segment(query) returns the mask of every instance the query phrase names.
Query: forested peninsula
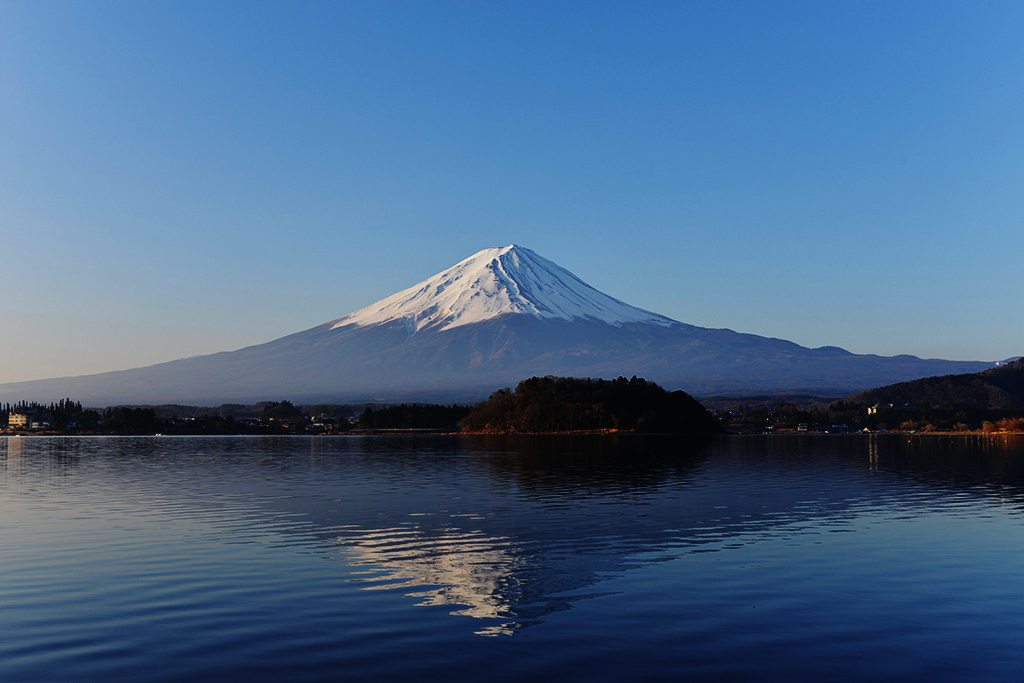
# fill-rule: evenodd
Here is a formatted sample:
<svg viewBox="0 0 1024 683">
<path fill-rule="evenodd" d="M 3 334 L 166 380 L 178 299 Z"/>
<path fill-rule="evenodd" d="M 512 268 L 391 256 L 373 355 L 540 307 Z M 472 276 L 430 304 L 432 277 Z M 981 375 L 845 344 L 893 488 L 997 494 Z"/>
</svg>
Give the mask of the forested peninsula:
<svg viewBox="0 0 1024 683">
<path fill-rule="evenodd" d="M 634 376 L 630 380 L 623 377 L 612 380 L 547 376 L 530 378 L 519 383 L 515 389 L 505 388 L 493 393 L 488 400 L 477 404 L 461 422 L 461 431 L 465 433 L 538 433 L 622 431 L 707 434 L 723 432 L 722 426 L 708 410 L 690 395 L 682 391 L 669 392 L 656 384 Z"/>
</svg>

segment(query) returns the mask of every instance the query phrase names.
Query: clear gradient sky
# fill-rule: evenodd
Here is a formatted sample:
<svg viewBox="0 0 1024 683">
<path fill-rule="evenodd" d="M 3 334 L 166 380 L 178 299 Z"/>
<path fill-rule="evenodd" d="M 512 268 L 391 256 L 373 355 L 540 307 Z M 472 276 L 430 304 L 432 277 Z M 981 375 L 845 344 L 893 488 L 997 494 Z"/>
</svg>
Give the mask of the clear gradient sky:
<svg viewBox="0 0 1024 683">
<path fill-rule="evenodd" d="M 70 2 L 5 0 L 0 12 L 0 382 L 122 369 L 260 343 L 337 318 L 420 281 L 483 248 L 514 243 L 531 248 L 614 297 L 688 323 L 785 338 L 807 346 L 836 345 L 855 352 L 992 361 L 1024 353 L 1024 7 L 1022 2 L 375 2 Z"/>
</svg>

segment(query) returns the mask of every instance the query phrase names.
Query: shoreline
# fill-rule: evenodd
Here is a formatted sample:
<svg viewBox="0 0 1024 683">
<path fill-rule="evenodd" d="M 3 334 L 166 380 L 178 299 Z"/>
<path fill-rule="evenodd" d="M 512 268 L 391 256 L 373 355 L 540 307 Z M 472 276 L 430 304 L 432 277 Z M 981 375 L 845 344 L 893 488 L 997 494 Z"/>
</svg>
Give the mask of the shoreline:
<svg viewBox="0 0 1024 683">
<path fill-rule="evenodd" d="M 863 436 L 982 437 L 1024 436 L 1024 431 L 965 431 L 957 432 L 941 431 L 829 432 L 820 431 L 738 432 L 708 433 L 674 433 L 621 430 L 595 430 L 531 432 L 474 431 L 468 432 L 428 429 L 379 429 L 375 430 L 354 430 L 342 432 L 308 433 L 283 432 L 273 433 L 244 432 L 230 433 L 139 433 L 117 432 L 62 432 L 50 430 L 28 431 L 22 430 L 12 431 L 0 430 L 0 437 L 143 437 L 154 438 L 187 437 L 275 437 L 392 436 L 396 435 L 411 436 L 615 436 L 621 435 L 636 436 L 709 437 L 718 436 L 825 436 L 836 437 Z"/>
</svg>

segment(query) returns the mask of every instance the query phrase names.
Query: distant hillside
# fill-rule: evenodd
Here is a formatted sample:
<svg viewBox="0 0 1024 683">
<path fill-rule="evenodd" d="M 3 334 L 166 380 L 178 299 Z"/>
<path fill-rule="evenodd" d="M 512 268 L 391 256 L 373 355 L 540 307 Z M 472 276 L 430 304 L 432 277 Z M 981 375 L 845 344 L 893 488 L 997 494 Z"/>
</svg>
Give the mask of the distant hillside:
<svg viewBox="0 0 1024 683">
<path fill-rule="evenodd" d="M 906 404 L 917 405 L 926 401 L 935 406 L 946 404 L 1001 407 L 1010 406 L 1024 406 L 1024 360 L 1018 360 L 1007 364 L 977 373 L 939 376 L 904 382 L 870 390 L 848 397 L 845 401 L 870 404 Z"/>
<path fill-rule="evenodd" d="M 836 394 L 825 396 L 802 394 L 767 394 L 724 396 L 700 396 L 700 403 L 712 412 L 729 411 L 735 411 L 742 412 L 749 409 L 764 408 L 770 410 L 781 403 L 789 405 L 801 411 L 812 411 L 822 408 L 839 400 L 840 396 Z"/>
</svg>

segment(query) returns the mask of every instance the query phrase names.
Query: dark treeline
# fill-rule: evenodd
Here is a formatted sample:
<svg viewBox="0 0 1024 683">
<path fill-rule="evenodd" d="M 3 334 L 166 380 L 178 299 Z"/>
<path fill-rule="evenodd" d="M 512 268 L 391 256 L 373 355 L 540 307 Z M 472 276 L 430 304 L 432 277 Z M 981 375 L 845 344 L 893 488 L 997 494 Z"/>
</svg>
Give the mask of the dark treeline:
<svg viewBox="0 0 1024 683">
<path fill-rule="evenodd" d="M 103 415 L 103 425 L 108 429 L 117 433 L 136 434 L 151 433 L 158 430 L 162 426 L 163 421 L 158 422 L 154 408 L 133 408 L 125 406 L 108 408 Z"/>
<path fill-rule="evenodd" d="M 460 422 L 470 413 L 469 406 L 426 404 L 403 404 L 396 406 L 375 408 L 367 407 L 361 415 L 358 425 L 360 429 L 374 430 L 385 429 L 411 429 L 458 430 Z"/>
<path fill-rule="evenodd" d="M 201 407 L 170 404 L 155 406 L 112 406 L 100 411 L 83 409 L 81 403 L 66 399 L 52 404 L 22 402 L 0 406 L 0 429 L 6 426 L 21 431 L 97 434 L 168 434 L 191 435 L 275 434 L 315 434 L 344 433 L 355 430 L 407 429 L 457 430 L 459 421 L 470 411 L 469 406 L 410 404 L 388 406 L 357 404 L 330 404 L 296 405 L 289 401 L 264 401 L 253 404 L 227 404 L 217 407 Z M 29 424 L 11 424 L 9 417 L 12 413 L 30 415 Z"/>
<path fill-rule="evenodd" d="M 531 433 L 615 430 L 669 433 L 714 433 L 722 431 L 720 423 L 694 398 L 682 391 L 669 392 L 654 383 L 635 377 L 628 379 L 621 377 L 614 380 L 550 377 L 532 377 L 519 383 L 515 390 L 508 388 L 494 392 L 488 400 L 474 406 L 472 411 L 462 422 L 462 431 L 475 432 Z"/>
<path fill-rule="evenodd" d="M 83 409 L 82 403 L 66 398 L 54 403 L 44 404 L 33 402 L 21 401 L 13 404 L 7 403 L 0 407 L 0 423 L 6 424 L 11 414 L 23 414 L 30 415 L 34 422 L 46 424 L 53 428 L 63 430 L 80 425 L 95 424 L 100 418 L 100 414 L 96 411 Z"/>
<path fill-rule="evenodd" d="M 408 404 L 389 406 L 358 404 L 295 405 L 288 401 L 265 401 L 250 405 L 228 404 L 216 408 L 174 405 L 150 406 L 115 406 L 99 411 L 85 408 L 71 398 L 48 404 L 24 401 L 0 405 L 0 429 L 8 425 L 12 414 L 27 415 L 29 424 L 10 425 L 15 430 L 88 434 L 320 434 L 383 430 L 420 430 L 521 433 L 618 430 L 675 433 L 710 433 L 723 430 L 738 433 L 810 431 L 1024 432 L 1024 406 L 997 407 L 950 403 L 934 404 L 871 405 L 850 399 L 828 402 L 805 397 L 798 403 L 764 397 L 711 399 L 714 415 L 684 392 L 668 392 L 657 385 L 637 378 L 609 380 L 537 377 L 521 382 L 515 390 L 503 388 L 472 408 L 458 405 Z"/>
<path fill-rule="evenodd" d="M 950 403 L 934 406 L 926 400 L 917 404 L 889 405 L 875 405 L 849 400 L 841 400 L 811 409 L 799 409 L 793 404 L 781 401 L 774 404 L 739 405 L 733 410 L 721 410 L 716 414 L 729 431 L 742 432 L 786 431 L 799 429 L 802 424 L 810 431 L 930 431 L 953 432 L 982 431 L 987 432 L 1008 431 L 1017 432 L 1024 431 L 1024 407 L 1016 406 L 997 407 Z"/>
</svg>

